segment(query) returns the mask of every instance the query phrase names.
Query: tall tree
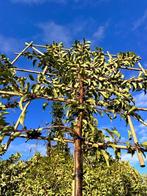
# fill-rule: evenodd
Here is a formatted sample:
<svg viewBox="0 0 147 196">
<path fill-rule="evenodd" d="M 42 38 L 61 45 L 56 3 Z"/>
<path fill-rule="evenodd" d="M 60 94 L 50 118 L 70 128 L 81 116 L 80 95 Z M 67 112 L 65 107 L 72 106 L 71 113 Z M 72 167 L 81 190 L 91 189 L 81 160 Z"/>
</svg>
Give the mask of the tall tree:
<svg viewBox="0 0 147 196">
<path fill-rule="evenodd" d="M 138 156 L 141 166 L 144 166 L 143 154 L 145 150 L 143 145 L 140 145 L 133 126 L 131 118 L 132 117 L 145 124 L 139 113 L 139 110 L 146 111 L 146 109 L 136 107 L 132 94 L 134 92 L 146 92 L 147 86 L 147 73 L 140 64 L 140 57 L 132 52 L 119 53 L 113 56 L 109 52 L 105 53 L 101 48 L 97 48 L 92 52 L 90 42 L 84 40 L 83 42 L 76 41 L 70 49 L 64 48 L 62 43 L 55 43 L 44 46 L 36 45 L 31 42 L 25 44 L 27 45 L 12 62 L 2 55 L 0 59 L 0 69 L 4 70 L 0 73 L 0 92 L 2 103 L 6 105 L 0 109 L 3 111 L 7 109 L 7 103 L 9 103 L 9 107 L 20 107 L 21 113 L 16 123 L 5 126 L 1 129 L 1 134 L 7 141 L 1 145 L 2 153 L 6 151 L 13 140 L 17 137 L 23 137 L 29 139 L 41 139 L 49 141 L 51 139 L 57 141 L 74 143 L 74 161 L 75 165 L 74 176 L 75 181 L 74 191 L 74 195 L 78 196 L 82 196 L 83 162 L 83 150 L 91 148 L 96 148 L 95 154 L 101 154 L 109 165 L 109 156 L 106 149 L 111 146 L 119 156 L 120 149 L 125 149 L 131 152 L 137 151 Z M 29 130 L 24 126 L 24 121 L 26 113 L 30 104 L 35 99 L 44 99 L 48 101 L 61 102 L 65 104 L 66 122 L 66 126 L 64 126 L 64 139 L 60 135 L 55 138 L 51 138 L 47 135 L 43 134 L 43 130 L 49 130 L 56 127 L 55 125 Z M 111 120 L 118 116 L 124 119 L 130 125 L 131 133 L 134 139 L 134 145 L 127 143 L 126 146 L 119 145 L 117 138 L 121 138 L 117 129 L 106 129 L 113 141 L 106 142 L 107 136 L 103 130 L 98 129 L 97 124 L 98 119 L 96 115 L 101 115 L 106 113 Z M 13 66 L 20 56 L 24 56 L 32 61 L 37 70 L 27 70 Z M 124 74 L 123 69 L 130 70 L 139 71 L 138 76 L 127 79 Z M 26 77 L 17 74 L 18 71 L 29 73 L 30 80 Z M 46 49 L 43 52 L 38 49 L 39 47 Z M 19 130 L 18 127 L 21 123 L 23 129 Z M 60 129 L 62 125 L 57 125 Z M 138 64 L 139 67 L 133 67 Z M 69 137 L 65 138 L 68 133 Z M 31 49 L 34 51 L 27 51 Z M 13 101 L 15 97 L 16 102 Z"/>
</svg>

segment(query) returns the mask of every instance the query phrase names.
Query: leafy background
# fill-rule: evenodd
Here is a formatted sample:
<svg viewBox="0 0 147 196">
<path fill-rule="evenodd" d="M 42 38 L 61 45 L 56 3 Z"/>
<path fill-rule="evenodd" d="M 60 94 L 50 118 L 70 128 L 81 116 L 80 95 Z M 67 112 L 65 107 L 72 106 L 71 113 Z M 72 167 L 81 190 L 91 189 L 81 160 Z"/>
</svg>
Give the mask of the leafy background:
<svg viewBox="0 0 147 196">
<path fill-rule="evenodd" d="M 96 45 L 101 46 L 105 49 L 115 53 L 119 51 L 126 51 L 130 50 L 135 52 L 142 57 L 142 63 L 146 68 L 147 62 L 146 52 L 147 52 L 146 46 L 147 40 L 146 36 L 147 30 L 146 26 L 147 14 L 147 2 L 144 0 L 140 2 L 134 1 L 133 3 L 126 0 L 100 0 L 84 1 L 72 0 L 74 1 L 58 0 L 54 1 L 48 0 L 44 1 L 34 0 L 25 0 L 21 1 L 17 0 L 9 0 L 1 2 L 0 15 L 0 23 L 1 27 L 0 34 L 0 43 L 1 45 L 0 52 L 8 54 L 11 60 L 14 58 L 14 52 L 19 50 L 22 48 L 25 41 L 33 40 L 39 43 L 43 43 L 50 42 L 54 40 L 58 41 L 62 41 L 68 46 L 76 39 L 81 39 L 84 37 L 91 40 L 93 43 L 93 47 Z M 9 151 L 4 158 L 8 157 L 12 152 L 16 152 L 19 148 L 23 153 L 23 158 L 28 159 L 33 153 L 33 152 L 38 150 L 45 154 L 45 147 L 44 143 L 38 143 L 34 142 L 24 143 L 24 141 L 18 140 L 12 144 Z M 49 114 L 45 113 L 40 116 L 41 108 L 41 102 L 40 105 L 35 103 L 31 107 L 31 112 L 28 113 L 27 118 L 30 119 L 33 117 L 33 121 L 29 122 L 28 126 L 34 127 L 36 126 L 36 122 L 41 123 L 50 119 Z M 135 124 L 140 141 L 145 141 L 147 138 L 145 126 L 140 125 L 135 122 Z M 147 97 L 142 94 L 134 94 L 138 105 L 146 107 Z M 99 126 L 102 127 L 107 126 L 112 128 L 114 125 L 105 117 L 99 121 Z M 139 169 L 136 156 L 134 156 L 131 163 L 143 173 L 145 173 L 146 169 Z M 115 122 L 115 126 L 125 128 L 125 123 L 118 118 Z M 25 63 L 23 59 L 19 63 L 21 66 L 26 68 L 30 65 Z M 16 111 L 14 111 L 14 116 L 9 118 L 12 122 L 16 120 L 17 116 Z M 128 155 L 123 155 L 123 159 L 131 160 Z M 122 130 L 124 140 L 126 136 L 125 131 Z M 104 124 L 104 120 L 108 124 Z M 143 114 L 145 119 L 147 117 Z"/>
</svg>

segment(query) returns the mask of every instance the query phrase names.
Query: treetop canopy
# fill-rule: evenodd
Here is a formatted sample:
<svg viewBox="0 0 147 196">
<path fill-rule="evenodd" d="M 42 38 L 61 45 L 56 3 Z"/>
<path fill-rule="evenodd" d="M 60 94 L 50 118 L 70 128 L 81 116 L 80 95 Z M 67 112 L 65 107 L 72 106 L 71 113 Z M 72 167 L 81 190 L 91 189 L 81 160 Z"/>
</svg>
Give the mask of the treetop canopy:
<svg viewBox="0 0 147 196">
<path fill-rule="evenodd" d="M 77 138 L 83 141 L 83 145 L 91 145 L 99 148 L 101 143 L 101 151 L 107 161 L 108 158 L 104 148 L 111 147 L 116 151 L 117 146 L 120 150 L 122 146 L 118 147 L 116 143 L 120 141 L 120 132 L 116 129 L 107 129 L 105 130 L 109 135 L 111 139 L 107 142 L 108 137 L 103 130 L 100 130 L 97 125 L 98 120 L 96 115 L 100 116 L 106 113 L 111 120 L 119 116 L 124 119 L 130 125 L 132 137 L 134 138 L 134 147 L 129 142 L 124 149 L 131 149 L 131 151 L 137 150 L 140 154 L 144 153 L 146 147 L 146 143 L 140 145 L 137 139 L 135 131 L 130 117 L 134 118 L 146 125 L 138 111 L 147 111 L 147 108 L 138 108 L 133 97 L 133 93 L 138 92 L 142 92 L 146 93 L 147 87 L 147 72 L 142 66 L 140 62 L 141 58 L 133 52 L 123 52 L 113 55 L 108 52 L 105 53 L 102 48 L 96 48 L 92 51 L 90 42 L 85 40 L 82 42 L 76 41 L 71 48 L 64 48 L 63 43 L 55 43 L 43 46 L 33 44 L 33 42 L 27 43 L 25 48 L 20 52 L 12 62 L 4 55 L 0 55 L 0 94 L 1 98 L 0 107 L 0 140 L 7 139 L 6 143 L 1 145 L 1 153 L 6 151 L 11 142 L 17 137 L 23 137 L 29 139 L 42 139 L 47 140 L 55 138 L 48 138 L 48 134 L 43 135 L 42 130 L 50 131 L 50 127 L 45 127 L 37 129 L 33 128 L 27 131 L 24 120 L 32 100 L 44 99 L 43 109 L 47 109 L 48 101 L 58 102 L 62 102 L 66 116 L 65 120 L 67 126 L 62 126 L 62 131 L 66 132 L 72 138 L 71 142 L 74 142 L 74 139 Z M 15 124 L 5 121 L 5 116 L 8 110 L 10 113 L 12 108 L 19 108 L 21 112 Z M 26 63 L 31 60 L 32 68 L 26 69 L 16 65 L 20 57 L 27 59 Z M 79 116 L 81 116 L 81 134 L 77 131 Z M 124 70 L 132 71 L 136 72 L 135 76 L 127 75 Z M 64 138 L 56 138 L 63 142 L 69 141 L 63 134 Z M 25 72 L 25 75 L 21 75 L 20 72 Z M 28 133 L 34 134 L 31 137 Z M 22 127 L 20 130 L 20 124 Z"/>
</svg>

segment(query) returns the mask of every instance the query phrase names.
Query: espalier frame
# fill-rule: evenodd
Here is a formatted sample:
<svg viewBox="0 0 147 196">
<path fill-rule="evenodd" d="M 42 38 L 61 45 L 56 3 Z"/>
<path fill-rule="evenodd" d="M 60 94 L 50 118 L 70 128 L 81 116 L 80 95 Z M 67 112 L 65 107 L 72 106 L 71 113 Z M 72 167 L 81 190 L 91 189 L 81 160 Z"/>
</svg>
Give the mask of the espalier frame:
<svg viewBox="0 0 147 196">
<path fill-rule="evenodd" d="M 87 63 L 80 64 L 77 68 L 73 66 L 73 72 L 76 72 L 77 76 L 76 96 L 73 98 L 66 96 L 65 97 L 63 92 L 62 96 L 58 96 L 58 93 L 51 93 L 51 96 L 47 93 L 40 94 L 27 92 L 27 94 L 19 91 L 16 86 L 15 91 L 6 89 L 3 84 L 0 92 L 1 100 L 9 98 L 6 104 L 0 104 L 1 111 L 5 111 L 9 108 L 20 107 L 21 113 L 13 128 L 6 125 L 0 130 L 2 140 L 6 135 L 8 139 L 6 143 L 1 146 L 2 151 L 5 152 L 13 140 L 18 137 L 22 138 L 44 140 L 49 141 L 49 140 L 65 142 L 74 144 L 74 169 L 73 192 L 73 196 L 82 196 L 82 190 L 83 166 L 82 153 L 83 147 L 88 146 L 92 148 L 102 149 L 104 157 L 107 161 L 107 155 L 104 151 L 108 148 L 114 148 L 116 151 L 125 150 L 137 153 L 141 168 L 145 166 L 143 156 L 147 150 L 146 146 L 139 144 L 131 118 L 134 117 L 146 126 L 147 124 L 137 114 L 138 111 L 146 112 L 147 108 L 139 108 L 132 105 L 128 110 L 120 108 L 120 109 L 113 108 L 115 104 L 115 98 L 110 101 L 106 100 L 110 98 L 105 93 L 109 92 L 110 96 L 114 93 L 112 89 L 106 88 L 104 90 L 102 85 L 98 90 L 102 95 L 105 103 L 93 99 L 93 94 L 90 98 L 86 98 L 86 92 L 89 88 L 85 89 L 85 84 L 91 82 L 91 76 L 88 75 L 88 71 L 91 70 L 97 71 L 98 66 L 102 65 L 101 60 L 97 66 L 96 62 L 100 59 L 108 58 L 108 62 L 107 66 L 114 71 L 114 75 L 123 69 L 133 72 L 139 72 L 138 78 L 129 78 L 122 81 L 126 84 L 133 84 L 135 89 L 139 85 L 138 89 L 146 91 L 147 87 L 147 71 L 143 68 L 138 59 L 134 61 L 134 65 L 128 66 L 129 58 L 136 58 L 135 54 L 128 53 L 128 59 L 123 53 L 119 56 L 110 54 L 108 51 L 105 55 L 99 48 L 95 54 L 93 50 L 93 55 L 92 60 L 96 63 L 95 67 Z M 83 127 L 88 125 L 88 119 L 86 122 L 84 112 L 86 107 L 88 108 L 88 103 L 90 106 L 90 111 L 92 111 L 99 114 L 104 113 L 111 115 L 118 115 L 122 116 L 125 112 L 125 121 L 129 124 L 131 133 L 134 143 L 133 145 L 124 143 L 123 142 L 101 141 L 88 140 L 83 132 Z M 76 107 L 78 111 L 72 125 L 69 122 L 68 126 L 54 125 L 28 130 L 25 128 L 21 130 L 18 129 L 19 125 L 23 123 L 26 112 L 32 100 L 36 99 L 44 99 L 48 101 L 62 102 L 62 103 L 71 105 L 72 108 Z M 30 78 L 35 75 L 43 76 L 47 83 L 46 84 L 52 85 L 53 79 L 48 79 L 54 75 L 50 71 L 49 65 L 43 66 L 41 71 L 29 69 L 25 69 L 15 66 L 14 66 L 21 56 L 25 56 L 33 59 L 36 54 L 40 59 L 47 54 L 50 49 L 55 50 L 55 56 L 58 64 L 58 57 L 56 58 L 56 52 L 60 54 L 61 47 L 63 52 L 63 58 L 73 50 L 64 48 L 62 46 L 54 43 L 51 47 L 48 45 L 37 45 L 32 42 L 28 43 L 25 43 L 26 47 L 19 53 L 16 53 L 15 59 L 11 62 L 7 62 L 15 73 L 20 72 L 24 72 L 32 75 Z M 57 137 L 53 138 L 49 138 L 48 135 L 42 135 L 40 131 L 45 130 L 51 131 L 53 128 L 58 128 L 70 134 L 70 139 L 63 136 L 62 140 Z M 90 49 L 89 42 L 84 41 L 83 45 L 77 41 L 75 44 L 76 46 L 72 53 L 82 55 L 87 55 Z M 113 80 L 112 72 L 109 77 L 103 73 L 103 75 L 92 79 L 105 82 L 106 81 Z M 115 91 L 115 95 L 122 96 L 122 102 L 126 100 L 125 95 L 122 88 L 118 88 Z M 11 102 L 13 97 L 19 98 L 19 101 Z M 61 83 L 55 84 L 54 82 L 52 90 Z M 117 63 L 123 59 L 125 64 Z M 94 61 L 95 55 L 101 55 Z M 87 75 L 84 78 L 83 73 L 84 70 Z M 138 67 L 133 67 L 137 62 Z M 83 49 L 83 53 L 77 52 Z M 39 134 L 32 135 L 33 132 Z M 129 55 L 134 55 L 134 57 L 130 57 Z M 39 83 L 41 87 L 41 78 Z M 28 53 L 31 49 L 32 53 Z M 140 84 L 144 84 L 143 88 Z M 85 108 L 83 104 L 87 104 Z M 30 54 L 35 55 L 30 57 Z M 102 61 L 104 65 L 106 62 Z M 54 65 L 50 66 L 54 68 Z M 115 134 L 118 135 L 117 131 Z"/>
</svg>

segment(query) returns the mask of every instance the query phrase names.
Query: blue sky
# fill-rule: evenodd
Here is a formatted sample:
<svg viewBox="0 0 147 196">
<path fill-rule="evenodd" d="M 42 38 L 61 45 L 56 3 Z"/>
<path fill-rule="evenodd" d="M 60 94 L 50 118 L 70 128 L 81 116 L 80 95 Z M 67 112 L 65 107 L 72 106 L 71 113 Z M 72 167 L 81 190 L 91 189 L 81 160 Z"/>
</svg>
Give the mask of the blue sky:
<svg viewBox="0 0 147 196">
<path fill-rule="evenodd" d="M 75 39 L 81 40 L 85 38 L 91 41 L 93 46 L 99 46 L 112 53 L 115 53 L 121 51 L 133 51 L 142 57 L 142 65 L 147 68 L 147 0 L 138 1 L 136 0 L 131 1 L 125 0 L 7 0 L 1 1 L 0 10 L 0 53 L 6 53 L 12 60 L 14 57 L 14 52 L 21 50 L 24 46 L 24 42 L 33 40 L 34 42 L 39 44 L 50 43 L 53 41 L 63 41 L 68 48 Z M 25 143 L 20 140 L 12 144 L 7 155 L 20 149 L 25 155 L 25 157 L 29 157 L 33 153 L 28 149 L 34 149 L 38 148 L 41 152 L 45 151 L 44 143 L 42 144 L 34 142 Z M 40 117 L 41 108 L 42 107 L 35 103 L 31 107 L 31 111 L 38 111 L 33 113 L 33 122 L 29 122 L 32 112 L 28 113 L 28 121 L 32 126 L 36 125 L 36 121 L 42 123 L 48 119 L 48 115 L 45 114 Z M 135 120 L 134 123 L 141 142 L 147 140 L 147 128 L 138 124 Z M 141 106 L 147 107 L 147 97 L 143 94 L 137 94 L 135 97 L 138 106 L 143 107 Z M 147 172 L 146 168 L 140 170 L 136 157 L 132 159 L 127 155 L 123 155 L 123 159 L 127 160 L 131 160 L 132 165 L 136 167 L 139 171 L 143 173 Z M 116 125 L 120 127 L 120 120 L 116 120 Z M 100 127 L 104 126 L 103 121 L 100 120 Z M 144 119 L 147 119 L 147 118 L 143 112 Z M 109 120 L 107 125 L 111 127 Z M 12 121 L 17 119 L 11 117 Z"/>
</svg>

